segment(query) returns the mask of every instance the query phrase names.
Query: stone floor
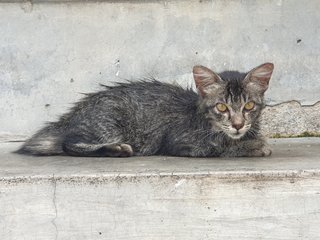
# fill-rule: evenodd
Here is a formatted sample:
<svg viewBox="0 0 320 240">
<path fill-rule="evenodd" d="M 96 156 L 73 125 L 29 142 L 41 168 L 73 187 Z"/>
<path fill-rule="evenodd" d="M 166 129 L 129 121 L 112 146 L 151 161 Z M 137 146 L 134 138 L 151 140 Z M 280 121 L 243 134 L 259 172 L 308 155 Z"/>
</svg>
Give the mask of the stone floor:
<svg viewBox="0 0 320 240">
<path fill-rule="evenodd" d="M 148 157 L 118 158 L 34 157 L 17 155 L 10 152 L 16 149 L 20 143 L 0 143 L 0 232 L 1 240 L 23 239 L 28 240 L 74 240 L 101 239 L 124 240 L 215 240 L 255 240 L 259 239 L 286 240 L 304 239 L 318 240 L 320 235 L 320 138 L 301 138 L 297 139 L 270 139 L 274 154 L 267 158 L 229 158 L 182 158 L 158 156 Z"/>
<path fill-rule="evenodd" d="M 294 138 L 290 139 L 269 139 L 273 152 L 272 157 L 260 158 L 185 158 L 160 156 L 142 157 L 120 158 L 89 158 L 62 156 L 46 157 L 40 157 L 26 156 L 9 153 L 17 149 L 20 143 L 1 143 L 0 146 L 1 151 L 0 156 L 0 178 L 10 179 L 10 177 L 16 178 L 22 176 L 52 176 L 52 175 L 64 177 L 79 175 L 80 176 L 87 176 L 109 174 L 113 175 L 124 174 L 138 174 L 148 175 L 161 174 L 170 175 L 207 173 L 212 172 L 216 173 L 223 172 L 235 173 L 240 172 L 257 172 L 271 171 L 278 172 L 287 171 L 320 170 L 320 138 Z"/>
</svg>

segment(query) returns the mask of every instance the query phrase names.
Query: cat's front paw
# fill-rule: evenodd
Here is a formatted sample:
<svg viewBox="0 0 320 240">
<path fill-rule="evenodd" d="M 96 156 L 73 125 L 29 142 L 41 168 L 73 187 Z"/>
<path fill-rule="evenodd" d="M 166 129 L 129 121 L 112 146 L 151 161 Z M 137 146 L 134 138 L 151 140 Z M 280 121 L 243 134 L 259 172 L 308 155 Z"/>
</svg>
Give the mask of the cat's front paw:
<svg viewBox="0 0 320 240">
<path fill-rule="evenodd" d="M 105 156 L 114 157 L 128 157 L 133 156 L 133 150 L 131 146 L 132 145 L 126 144 L 111 144 L 109 145 L 105 145 L 102 149 L 103 153 Z"/>
<path fill-rule="evenodd" d="M 250 153 L 247 155 L 250 157 L 266 157 L 271 155 L 272 154 L 272 150 L 271 149 L 267 147 L 263 147 L 262 149 L 254 150 Z"/>
</svg>

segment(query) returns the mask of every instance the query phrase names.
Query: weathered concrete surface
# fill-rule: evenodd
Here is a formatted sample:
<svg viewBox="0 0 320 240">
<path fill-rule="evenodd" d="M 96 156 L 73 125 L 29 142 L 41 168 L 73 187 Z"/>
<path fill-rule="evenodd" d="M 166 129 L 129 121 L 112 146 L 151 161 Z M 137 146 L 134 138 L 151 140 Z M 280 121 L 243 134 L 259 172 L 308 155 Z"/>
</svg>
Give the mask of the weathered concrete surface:
<svg viewBox="0 0 320 240">
<path fill-rule="evenodd" d="M 311 139 L 284 139 L 271 141 L 274 152 L 271 158 L 205 159 L 162 157 L 130 158 L 115 159 L 111 158 L 37 157 L 25 157 L 7 153 L 18 147 L 17 143 L 1 144 L 0 165 L 0 235 L 3 240 L 21 239 L 32 240 L 54 239 L 77 240 L 87 239 L 138 240 L 186 239 L 219 240 L 229 239 L 240 240 L 272 239 L 290 240 L 301 239 L 318 240 L 320 232 L 319 226 L 320 216 L 320 138 Z"/>
<path fill-rule="evenodd" d="M 267 95 L 268 103 L 275 104 L 293 100 L 299 101 L 303 104 L 313 104 L 320 99 L 319 63 L 320 49 L 320 5 L 317 0 L 303 1 L 294 0 L 248 1 L 114 1 L 87 3 L 40 4 L 35 1 L 10 4 L 0 3 L 0 134 L 31 134 L 46 121 L 53 121 L 70 107 L 72 103 L 81 97 L 80 92 L 90 92 L 98 89 L 98 83 L 108 83 L 129 78 L 140 78 L 151 75 L 164 81 L 176 82 L 185 86 L 192 83 L 191 69 L 193 65 L 200 64 L 211 67 L 216 70 L 234 69 L 245 71 L 268 60 L 275 63 L 275 72 Z"/>
<path fill-rule="evenodd" d="M 289 102 L 283 103 L 272 106 L 267 106 L 262 116 L 261 127 L 262 125 L 262 132 L 266 135 L 272 136 L 276 134 L 279 134 L 283 136 L 288 136 L 301 134 L 305 132 L 312 133 L 320 134 L 320 102 L 315 103 L 314 105 L 302 106 L 299 102 L 295 101 L 291 101 Z"/>
</svg>

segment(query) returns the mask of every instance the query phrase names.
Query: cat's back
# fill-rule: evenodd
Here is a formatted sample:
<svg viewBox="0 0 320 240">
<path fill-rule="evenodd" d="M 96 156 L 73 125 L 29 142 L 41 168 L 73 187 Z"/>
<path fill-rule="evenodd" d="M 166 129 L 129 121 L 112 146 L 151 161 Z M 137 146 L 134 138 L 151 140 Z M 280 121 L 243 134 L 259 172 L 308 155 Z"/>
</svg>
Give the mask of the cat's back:
<svg viewBox="0 0 320 240">
<path fill-rule="evenodd" d="M 161 82 L 156 80 L 144 80 L 140 81 L 133 81 L 121 83 L 117 83 L 113 86 L 107 86 L 103 85 L 104 89 L 98 92 L 89 94 L 75 105 L 70 112 L 61 117 L 60 123 L 64 121 L 71 123 L 84 122 L 93 122 L 105 120 L 106 118 L 134 120 L 132 119 L 145 120 L 149 120 L 155 118 L 162 118 L 166 115 L 170 117 L 182 115 L 188 115 L 195 110 L 198 99 L 198 95 L 191 89 L 185 89 L 180 86 Z"/>
<path fill-rule="evenodd" d="M 106 88 L 105 93 L 109 93 L 113 92 L 117 94 L 123 94 L 127 95 L 131 97 L 147 98 L 157 98 L 188 97 L 194 99 L 198 96 L 196 93 L 190 89 L 185 89 L 178 85 L 174 84 L 166 83 L 153 79 L 148 80 L 132 81 L 122 83 L 118 83 L 114 86 L 105 86 Z"/>
<path fill-rule="evenodd" d="M 118 83 L 114 86 L 105 86 L 105 90 L 99 93 L 95 98 L 98 97 L 105 99 L 107 101 L 114 100 L 119 104 L 123 103 L 136 105 L 135 104 L 143 105 L 145 107 L 151 106 L 152 107 L 163 105 L 167 108 L 188 106 L 193 105 L 198 101 L 198 96 L 193 90 L 189 88 L 185 89 L 178 85 L 165 83 L 153 79 L 149 80 L 134 81 L 122 83 Z"/>
</svg>

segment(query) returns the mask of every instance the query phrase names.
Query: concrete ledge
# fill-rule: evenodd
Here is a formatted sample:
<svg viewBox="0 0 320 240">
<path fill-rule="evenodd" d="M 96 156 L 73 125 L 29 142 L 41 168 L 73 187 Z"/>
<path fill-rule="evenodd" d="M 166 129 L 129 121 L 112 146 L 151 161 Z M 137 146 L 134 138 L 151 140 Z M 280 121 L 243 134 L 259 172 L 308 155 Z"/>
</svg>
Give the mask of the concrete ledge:
<svg viewBox="0 0 320 240">
<path fill-rule="evenodd" d="M 318 239 L 320 214 L 320 137 L 307 139 L 289 139 L 271 140 L 274 152 L 271 158 L 204 159 L 164 157 L 126 158 L 85 158 L 63 157 L 27 157 L 8 153 L 17 147 L 18 143 L 1 143 L 0 166 L 0 235 L 2 239 L 126 239 L 220 239 Z"/>
<path fill-rule="evenodd" d="M 273 152 L 272 157 L 268 158 L 182 158 L 162 156 L 124 158 L 84 158 L 64 156 L 52 157 L 38 157 L 18 155 L 10 153 L 16 149 L 22 143 L 16 142 L 4 142 L 0 144 L 1 151 L 0 156 L 0 179 L 20 178 L 31 177 L 50 178 L 54 175 L 56 179 L 73 176 L 98 176 L 115 177 L 121 175 L 135 176 L 174 175 L 214 174 L 218 176 L 221 172 L 222 176 L 227 172 L 233 174 L 242 173 L 252 173 L 257 172 L 266 174 L 269 172 L 278 173 L 294 171 L 315 171 L 320 170 L 320 138 L 295 138 L 291 139 L 269 139 Z"/>
</svg>

